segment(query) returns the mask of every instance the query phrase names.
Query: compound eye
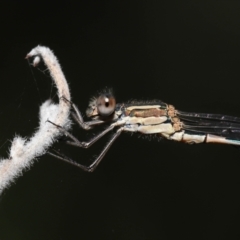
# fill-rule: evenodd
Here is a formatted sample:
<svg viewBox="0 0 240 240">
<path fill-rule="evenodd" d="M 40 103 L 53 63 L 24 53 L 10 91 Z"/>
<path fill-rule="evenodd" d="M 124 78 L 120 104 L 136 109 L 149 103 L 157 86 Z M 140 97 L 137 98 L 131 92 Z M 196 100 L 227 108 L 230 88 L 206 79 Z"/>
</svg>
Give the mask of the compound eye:
<svg viewBox="0 0 240 240">
<path fill-rule="evenodd" d="M 101 95 L 97 100 L 97 106 L 98 114 L 104 117 L 106 117 L 110 115 L 114 112 L 116 104 L 115 98 L 113 96 L 109 95 Z"/>
</svg>

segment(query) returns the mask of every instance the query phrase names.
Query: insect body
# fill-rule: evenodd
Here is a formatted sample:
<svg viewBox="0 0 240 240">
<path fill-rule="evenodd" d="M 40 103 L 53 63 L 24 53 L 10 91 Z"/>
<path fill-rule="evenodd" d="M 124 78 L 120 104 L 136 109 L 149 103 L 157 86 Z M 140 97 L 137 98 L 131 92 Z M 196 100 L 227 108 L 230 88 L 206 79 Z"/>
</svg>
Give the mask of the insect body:
<svg viewBox="0 0 240 240">
<path fill-rule="evenodd" d="M 82 128 L 87 130 L 92 129 L 103 123 L 107 123 L 108 127 L 103 131 L 88 142 L 81 142 L 61 126 L 55 125 L 70 139 L 67 143 L 74 146 L 85 148 L 89 147 L 107 133 L 116 128 L 116 130 L 112 137 L 99 155 L 90 166 L 84 166 L 63 155 L 59 151 L 49 152 L 49 154 L 57 158 L 72 164 L 86 171 L 93 172 L 98 165 L 115 140 L 123 131 L 132 132 L 137 132 L 143 134 L 156 134 L 167 139 L 189 143 L 211 143 L 209 142 L 237 145 L 240 145 L 240 118 L 216 114 L 195 113 L 191 113 L 179 111 L 173 106 L 160 101 L 154 101 L 146 103 L 141 102 L 137 102 L 122 104 L 117 104 L 113 95 L 110 90 L 106 90 L 97 97 L 90 101 L 86 114 L 92 120 L 84 122 L 81 114 L 76 105 L 70 102 L 66 99 L 62 99 L 68 101 L 71 105 L 73 109 L 72 115 L 74 119 Z"/>
</svg>

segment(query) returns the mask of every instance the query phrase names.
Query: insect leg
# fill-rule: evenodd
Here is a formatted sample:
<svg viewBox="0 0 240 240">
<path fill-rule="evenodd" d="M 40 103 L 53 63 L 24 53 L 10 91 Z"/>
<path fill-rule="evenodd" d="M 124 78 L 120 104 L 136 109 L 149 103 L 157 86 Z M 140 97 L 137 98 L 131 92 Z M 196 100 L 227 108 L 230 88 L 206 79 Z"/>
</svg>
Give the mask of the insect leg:
<svg viewBox="0 0 240 240">
<path fill-rule="evenodd" d="M 79 125 L 82 128 L 86 130 L 88 130 L 92 128 L 92 126 L 97 125 L 104 123 L 104 121 L 100 120 L 95 120 L 84 122 L 82 115 L 80 111 L 76 105 L 75 104 L 64 97 L 62 97 L 62 99 L 70 104 L 73 109 L 75 113 L 71 112 L 71 114 L 74 119 Z"/>
<path fill-rule="evenodd" d="M 107 133 L 113 129 L 116 125 L 114 124 L 111 125 L 99 134 L 94 137 L 88 142 L 82 142 L 80 141 L 65 129 L 63 127 L 56 124 L 48 120 L 48 122 L 54 125 L 64 134 L 72 140 L 73 141 L 66 141 L 67 144 L 74 146 L 83 148 L 87 148 L 94 144 L 97 141 Z"/>
<path fill-rule="evenodd" d="M 88 172 L 93 172 L 97 167 L 107 152 L 110 148 L 113 143 L 121 133 L 123 130 L 123 128 L 119 128 L 116 133 L 115 133 L 107 144 L 102 151 L 94 161 L 91 165 L 87 166 L 82 165 L 76 162 L 60 153 L 56 150 L 53 150 L 57 153 L 48 152 L 48 154 L 56 158 L 66 162 L 80 168 L 81 169 Z"/>
</svg>

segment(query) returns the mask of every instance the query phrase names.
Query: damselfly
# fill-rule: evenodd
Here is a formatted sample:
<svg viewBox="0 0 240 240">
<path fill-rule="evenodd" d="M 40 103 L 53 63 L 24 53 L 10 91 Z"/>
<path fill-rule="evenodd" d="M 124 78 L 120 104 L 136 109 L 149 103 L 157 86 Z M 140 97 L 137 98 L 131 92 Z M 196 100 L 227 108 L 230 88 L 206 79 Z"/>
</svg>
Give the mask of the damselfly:
<svg viewBox="0 0 240 240">
<path fill-rule="evenodd" d="M 118 136 L 124 131 L 129 132 L 137 132 L 141 134 L 155 134 L 166 139 L 188 143 L 220 143 L 225 144 L 240 145 L 240 118 L 218 114 L 194 113 L 190 113 L 177 110 L 174 106 L 157 100 L 146 102 L 137 101 L 126 103 L 117 104 L 111 90 L 105 90 L 97 96 L 91 99 L 86 114 L 90 120 L 86 122 L 84 121 L 81 113 L 76 105 L 66 99 L 61 99 L 68 102 L 72 107 L 72 118 L 78 123 L 80 127 L 86 130 L 92 129 L 102 124 L 108 124 L 107 128 L 88 142 L 84 142 L 80 141 L 69 132 L 62 127 L 52 123 L 70 139 L 66 142 L 71 145 L 83 148 L 87 148 L 91 146 L 107 133 L 116 129 L 110 140 L 99 155 L 90 166 L 85 166 L 78 163 L 56 150 L 47 153 L 57 158 L 72 164 L 86 171 L 90 172 L 94 171 Z"/>
</svg>

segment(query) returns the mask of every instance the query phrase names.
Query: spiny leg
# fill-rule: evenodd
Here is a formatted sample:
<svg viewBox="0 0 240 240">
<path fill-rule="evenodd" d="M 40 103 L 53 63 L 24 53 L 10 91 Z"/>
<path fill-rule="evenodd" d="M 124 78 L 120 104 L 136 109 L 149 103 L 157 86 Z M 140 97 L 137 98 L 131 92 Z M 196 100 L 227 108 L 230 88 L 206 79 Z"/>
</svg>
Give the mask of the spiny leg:
<svg viewBox="0 0 240 240">
<path fill-rule="evenodd" d="M 81 169 L 88 172 L 93 172 L 97 167 L 107 152 L 110 148 L 113 143 L 121 133 L 123 130 L 123 128 L 119 128 L 116 133 L 115 133 L 107 144 L 102 151 L 90 166 L 85 166 L 76 162 L 60 153 L 59 151 L 55 150 L 54 150 L 57 154 L 50 152 L 48 152 L 48 154 L 56 158 L 66 162 L 80 168 Z"/>
<path fill-rule="evenodd" d="M 82 116 L 80 115 L 74 114 L 76 113 L 71 112 L 71 114 L 73 118 L 78 124 L 79 126 L 85 130 L 89 130 L 92 129 L 93 126 L 98 125 L 105 123 L 105 121 L 96 119 L 97 120 L 93 120 L 84 122 Z M 81 116 L 80 120 L 79 117 L 79 116 Z"/>
<path fill-rule="evenodd" d="M 93 120 L 85 122 L 84 121 L 81 113 L 78 108 L 75 104 L 64 97 L 61 97 L 61 99 L 62 99 L 70 104 L 73 109 L 75 113 L 71 112 L 71 114 L 74 119 L 79 125 L 82 128 L 86 130 L 88 130 L 92 128 L 92 126 L 97 125 L 104 123 L 104 121 L 100 120 Z"/>
<path fill-rule="evenodd" d="M 94 137 L 88 142 L 82 142 L 80 141 L 65 129 L 63 127 L 56 124 L 48 120 L 48 122 L 54 125 L 55 126 L 63 133 L 73 141 L 66 141 L 67 144 L 78 147 L 87 148 L 94 144 L 97 141 L 107 133 L 112 130 L 115 126 L 115 124 L 113 124 L 111 125 L 99 134 Z"/>
<path fill-rule="evenodd" d="M 47 154 L 58 159 L 63 161 L 72 165 L 80 168 L 85 171 L 89 171 L 87 169 L 88 167 L 78 163 L 74 161 L 70 158 L 64 155 L 55 149 L 53 149 L 51 150 L 55 152 L 56 153 L 50 152 L 48 150 Z"/>
</svg>

